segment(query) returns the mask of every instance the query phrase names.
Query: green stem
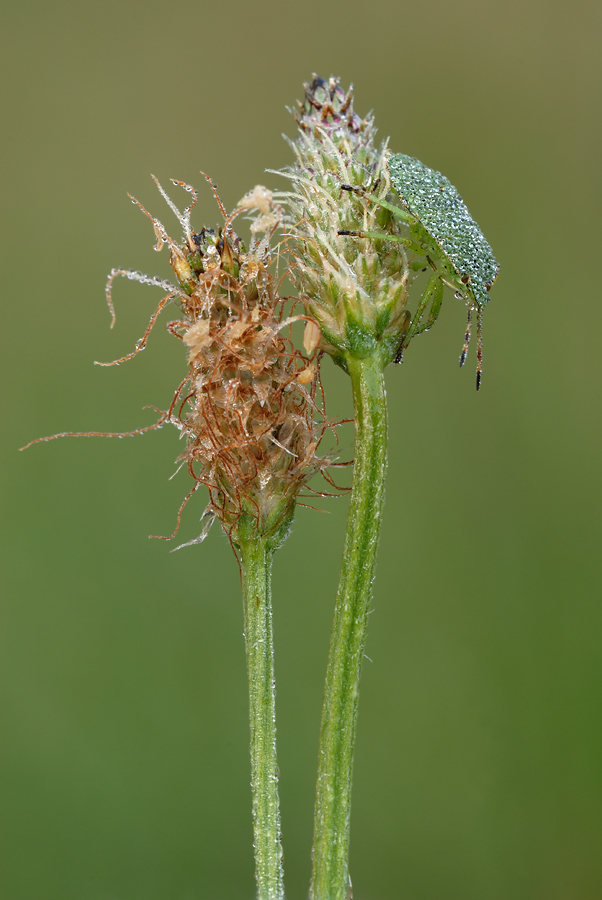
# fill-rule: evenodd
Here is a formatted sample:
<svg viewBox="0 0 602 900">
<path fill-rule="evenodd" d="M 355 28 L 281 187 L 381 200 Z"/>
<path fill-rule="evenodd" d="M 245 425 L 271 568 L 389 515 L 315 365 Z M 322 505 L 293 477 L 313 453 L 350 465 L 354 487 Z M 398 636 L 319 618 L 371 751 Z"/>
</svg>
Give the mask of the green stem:
<svg viewBox="0 0 602 900">
<path fill-rule="evenodd" d="M 347 900 L 349 883 L 348 864 L 352 771 L 357 715 L 359 684 L 384 497 L 384 484 L 386 468 L 387 426 L 386 401 L 382 361 L 375 355 L 364 359 L 346 359 L 352 382 L 355 412 L 355 458 L 353 483 L 341 575 L 337 596 L 326 678 L 320 741 L 314 827 L 313 866 L 310 896 L 313 900 Z"/>
<path fill-rule="evenodd" d="M 271 592 L 271 569 L 273 552 L 266 537 L 249 528 L 247 534 L 241 535 L 246 530 L 239 527 L 237 538 L 241 564 L 245 630 L 245 638 L 250 701 L 250 730 L 251 772 L 254 844 L 258 900 L 284 900 L 276 748 L 275 701 Z"/>
</svg>

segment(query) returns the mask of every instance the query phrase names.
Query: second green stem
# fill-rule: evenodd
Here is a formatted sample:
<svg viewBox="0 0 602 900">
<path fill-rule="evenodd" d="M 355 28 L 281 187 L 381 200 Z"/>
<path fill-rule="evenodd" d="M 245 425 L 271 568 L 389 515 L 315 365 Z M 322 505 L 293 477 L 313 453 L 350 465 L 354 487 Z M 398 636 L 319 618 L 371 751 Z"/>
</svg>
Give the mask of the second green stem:
<svg viewBox="0 0 602 900">
<path fill-rule="evenodd" d="M 314 900 L 346 900 L 349 886 L 348 862 L 353 755 L 356 729 L 359 685 L 384 498 L 387 443 L 386 399 L 382 360 L 376 355 L 362 359 L 346 359 L 352 383 L 355 413 L 355 451 L 354 474 L 341 576 L 337 596 L 326 679 L 320 742 L 314 828 L 313 863 L 310 897 Z"/>
<path fill-rule="evenodd" d="M 275 703 L 271 594 L 271 569 L 273 552 L 265 536 L 256 532 L 252 527 L 244 528 L 239 526 L 238 540 L 242 578 L 246 649 L 250 704 L 252 793 L 255 860 L 258 900 L 284 900 L 278 788 L 278 770 L 276 752 Z"/>
</svg>

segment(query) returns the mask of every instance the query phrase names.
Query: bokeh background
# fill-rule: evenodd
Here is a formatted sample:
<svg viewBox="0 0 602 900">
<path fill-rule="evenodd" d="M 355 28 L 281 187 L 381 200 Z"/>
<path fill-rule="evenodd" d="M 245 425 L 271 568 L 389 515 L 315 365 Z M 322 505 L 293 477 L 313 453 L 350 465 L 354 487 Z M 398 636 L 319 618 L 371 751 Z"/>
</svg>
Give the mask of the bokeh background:
<svg viewBox="0 0 602 900">
<path fill-rule="evenodd" d="M 386 511 L 362 688 L 354 790 L 351 867 L 358 900 L 597 900 L 602 894 L 602 716 L 600 516 L 601 494 L 601 5 L 591 0 L 434 0 L 429 4 L 348 0 L 289 2 L 37 2 L 5 3 L 2 15 L 2 534 L 1 896 L 7 900 L 249 900 L 253 895 L 246 686 L 238 571 L 229 546 L 216 527 L 204 545 L 173 554 L 148 534 L 169 534 L 188 482 L 184 474 L 168 482 L 179 447 L 172 429 L 126 440 L 64 440 L 16 451 L 31 438 L 64 430 L 127 430 L 153 421 L 145 403 L 165 408 L 185 368 L 179 344 L 159 327 L 138 359 L 112 370 L 91 365 L 124 354 L 139 337 L 160 295 L 123 279 L 116 287 L 117 325 L 111 333 L 103 295 L 106 273 L 117 265 L 168 276 L 167 257 L 153 254 L 151 226 L 125 197 L 128 190 L 169 222 L 148 173 L 195 182 L 201 191 L 196 225 L 215 224 L 219 214 L 198 169 L 212 173 L 229 208 L 256 182 L 283 185 L 264 169 L 288 165 L 292 156 L 280 133 L 296 130 L 288 112 L 313 71 L 356 85 L 356 110 L 375 113 L 381 137 L 445 173 L 459 189 L 503 265 L 485 317 L 485 371 L 481 394 L 474 393 L 474 359 L 458 370 L 465 309 L 449 294 L 436 328 L 411 346 L 403 366 L 388 371 L 391 435 Z M 328 503 L 328 514 L 299 509 L 293 535 L 275 561 L 275 604 L 280 766 L 288 898 L 306 897 L 322 681 L 348 501 Z M 350 413 L 346 377 L 326 363 L 331 414 Z M 183 517 L 182 539 L 195 536 L 203 503 L 201 496 Z"/>
</svg>

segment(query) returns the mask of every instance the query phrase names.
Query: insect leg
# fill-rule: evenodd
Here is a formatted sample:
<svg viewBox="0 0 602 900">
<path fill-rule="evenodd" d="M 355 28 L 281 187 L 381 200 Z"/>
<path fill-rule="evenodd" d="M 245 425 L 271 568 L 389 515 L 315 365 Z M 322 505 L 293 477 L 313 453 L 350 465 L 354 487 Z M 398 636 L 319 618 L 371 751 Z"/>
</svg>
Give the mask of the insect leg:
<svg viewBox="0 0 602 900">
<path fill-rule="evenodd" d="M 416 311 L 404 340 L 404 346 L 408 345 L 411 338 L 417 334 L 430 328 L 436 319 L 440 311 L 443 293 L 443 286 L 438 272 L 434 272 L 427 285 L 420 300 Z M 421 326 L 421 320 L 428 305 L 432 300 L 431 313 L 427 322 Z"/>
<path fill-rule="evenodd" d="M 417 243 L 404 236 L 398 235 L 390 235 L 384 232 L 355 231 L 353 230 L 340 230 L 336 233 L 341 236 L 350 236 L 366 239 L 393 242 L 403 244 L 414 253 L 424 255 L 424 248 Z"/>
<path fill-rule="evenodd" d="M 426 322 L 418 323 L 411 335 L 413 337 L 430 329 L 436 321 L 440 313 L 443 297 L 443 284 L 439 278 L 432 293 L 431 308 Z"/>
<path fill-rule="evenodd" d="M 423 293 L 409 327 L 404 336 L 394 360 L 395 363 L 401 363 L 403 358 L 403 352 L 413 337 L 430 329 L 437 319 L 441 308 L 443 296 L 443 284 L 440 278 L 440 273 L 434 271 Z M 431 306 L 427 322 L 420 322 L 427 308 L 430 302 Z"/>
<path fill-rule="evenodd" d="M 398 207 L 386 201 L 373 196 L 362 187 L 345 184 L 341 184 L 341 189 L 358 194 L 376 205 L 391 212 L 397 218 L 410 225 L 415 225 L 417 221 L 416 216 L 412 215 L 408 210 Z"/>
</svg>

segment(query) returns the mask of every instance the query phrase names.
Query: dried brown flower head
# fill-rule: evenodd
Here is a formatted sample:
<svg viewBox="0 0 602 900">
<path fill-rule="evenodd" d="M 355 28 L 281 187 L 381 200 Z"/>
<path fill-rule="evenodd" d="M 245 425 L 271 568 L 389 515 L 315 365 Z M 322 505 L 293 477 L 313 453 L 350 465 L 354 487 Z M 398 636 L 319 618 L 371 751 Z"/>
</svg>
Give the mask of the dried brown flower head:
<svg viewBox="0 0 602 900">
<path fill-rule="evenodd" d="M 182 432 L 186 447 L 177 459 L 195 481 L 179 512 L 176 533 L 184 505 L 201 484 L 209 489 L 209 503 L 203 515 L 204 531 L 190 544 L 203 540 L 216 516 L 234 543 L 240 516 L 247 517 L 261 535 L 273 535 L 276 542 L 283 540 L 300 489 L 316 472 L 324 470 L 330 460 L 317 456 L 317 448 L 327 428 L 317 357 L 306 357 L 292 345 L 291 325 L 305 316 L 286 316 L 272 268 L 277 256 L 270 243 L 282 219 L 282 211 L 266 188 L 259 186 L 245 196 L 231 214 L 227 214 L 213 184 L 209 181 L 225 221 L 221 227 L 194 232 L 189 219 L 198 197 L 191 185 L 173 181 L 193 196 L 190 205 L 181 213 L 156 179 L 157 186 L 184 230 L 181 244 L 171 239 L 161 222 L 131 197 L 153 224 L 157 250 L 168 244 L 175 283 L 127 269 L 112 269 L 107 285 L 107 301 L 114 321 L 112 282 L 120 276 L 162 288 L 166 292 L 133 352 L 106 365 L 114 365 L 132 358 L 144 349 L 149 335 L 163 308 L 173 302 L 180 316 L 165 327 L 182 341 L 187 353 L 188 373 L 177 388 L 171 404 L 154 425 L 126 433 L 135 434 L 172 423 Z M 231 225 L 240 212 L 257 210 L 251 224 L 251 243 L 248 251 Z"/>
</svg>

